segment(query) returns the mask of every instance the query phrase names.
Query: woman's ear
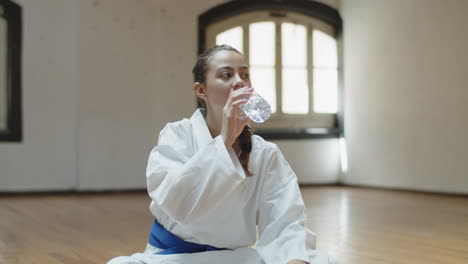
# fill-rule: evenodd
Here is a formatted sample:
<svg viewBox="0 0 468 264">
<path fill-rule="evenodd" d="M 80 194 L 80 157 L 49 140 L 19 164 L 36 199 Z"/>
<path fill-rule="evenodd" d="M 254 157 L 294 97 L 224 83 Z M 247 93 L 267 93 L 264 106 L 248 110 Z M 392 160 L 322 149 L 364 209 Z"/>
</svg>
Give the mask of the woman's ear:
<svg viewBox="0 0 468 264">
<path fill-rule="evenodd" d="M 203 84 L 199 82 L 194 82 L 193 86 L 193 90 L 194 90 L 198 98 L 205 99 L 206 99 L 206 92 L 205 88 Z"/>
</svg>

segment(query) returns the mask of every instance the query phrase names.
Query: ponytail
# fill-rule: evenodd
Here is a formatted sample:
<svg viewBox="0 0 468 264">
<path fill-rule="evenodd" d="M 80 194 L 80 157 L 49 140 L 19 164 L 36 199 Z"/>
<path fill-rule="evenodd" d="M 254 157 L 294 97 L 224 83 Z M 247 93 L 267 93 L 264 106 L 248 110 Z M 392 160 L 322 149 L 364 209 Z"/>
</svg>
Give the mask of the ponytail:
<svg viewBox="0 0 468 264">
<path fill-rule="evenodd" d="M 239 136 L 239 142 L 241 151 L 241 155 L 239 156 L 239 160 L 247 176 L 252 176 L 253 174 L 249 171 L 248 167 L 249 163 L 249 159 L 252 148 L 252 141 L 253 129 L 248 125 L 246 125 L 243 130 L 242 132 Z"/>
</svg>

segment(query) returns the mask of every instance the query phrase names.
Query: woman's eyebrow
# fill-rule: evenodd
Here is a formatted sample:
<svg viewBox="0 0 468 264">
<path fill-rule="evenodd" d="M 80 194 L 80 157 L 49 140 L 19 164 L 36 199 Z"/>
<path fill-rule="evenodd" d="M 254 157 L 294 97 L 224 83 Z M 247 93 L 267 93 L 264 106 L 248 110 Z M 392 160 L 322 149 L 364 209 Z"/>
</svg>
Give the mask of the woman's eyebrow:
<svg viewBox="0 0 468 264">
<path fill-rule="evenodd" d="M 233 68 L 228 66 L 222 66 L 218 68 L 217 71 L 226 70 L 233 70 Z"/>
<path fill-rule="evenodd" d="M 218 68 L 217 71 L 226 70 L 232 70 L 230 71 L 235 70 L 232 67 L 228 66 L 222 66 Z M 238 68 L 240 69 L 238 70 L 245 70 L 250 68 L 247 66 L 242 66 Z"/>
</svg>

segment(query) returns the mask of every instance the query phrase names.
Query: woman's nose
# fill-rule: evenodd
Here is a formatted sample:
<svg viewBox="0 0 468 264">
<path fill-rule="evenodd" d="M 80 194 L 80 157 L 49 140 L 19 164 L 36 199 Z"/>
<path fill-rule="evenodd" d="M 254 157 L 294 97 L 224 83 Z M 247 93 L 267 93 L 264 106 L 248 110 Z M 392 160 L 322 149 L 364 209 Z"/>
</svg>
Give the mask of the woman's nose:
<svg viewBox="0 0 468 264">
<path fill-rule="evenodd" d="M 240 88 L 244 86 L 245 84 L 244 80 L 241 80 L 243 79 L 239 77 L 241 76 L 237 76 L 236 79 L 233 84 L 233 87 L 235 90 Z"/>
</svg>

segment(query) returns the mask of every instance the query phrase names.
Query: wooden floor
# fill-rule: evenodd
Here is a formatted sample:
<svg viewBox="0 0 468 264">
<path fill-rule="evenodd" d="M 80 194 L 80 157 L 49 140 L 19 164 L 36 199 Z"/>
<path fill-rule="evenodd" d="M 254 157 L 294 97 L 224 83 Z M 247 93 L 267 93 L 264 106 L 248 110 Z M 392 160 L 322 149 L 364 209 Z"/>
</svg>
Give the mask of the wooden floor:
<svg viewBox="0 0 468 264">
<path fill-rule="evenodd" d="M 431 264 L 432 263 L 468 264 L 468 198 L 462 197 L 344 187 L 301 187 L 302 193 L 309 212 L 308 227 L 317 233 L 319 249 L 325 250 L 338 257 L 340 264 L 417 263 Z M 112 257 L 140 252 L 144 249 L 152 219 L 148 210 L 149 200 L 144 193 L 48 195 L 0 195 L 0 263 L 45 263 L 49 264 L 62 263 L 104 263 Z"/>
</svg>

